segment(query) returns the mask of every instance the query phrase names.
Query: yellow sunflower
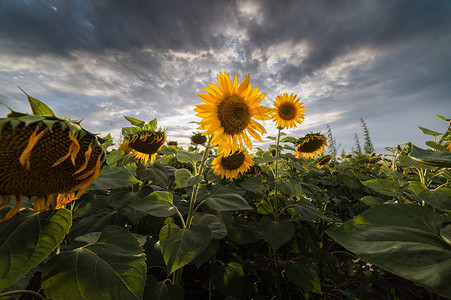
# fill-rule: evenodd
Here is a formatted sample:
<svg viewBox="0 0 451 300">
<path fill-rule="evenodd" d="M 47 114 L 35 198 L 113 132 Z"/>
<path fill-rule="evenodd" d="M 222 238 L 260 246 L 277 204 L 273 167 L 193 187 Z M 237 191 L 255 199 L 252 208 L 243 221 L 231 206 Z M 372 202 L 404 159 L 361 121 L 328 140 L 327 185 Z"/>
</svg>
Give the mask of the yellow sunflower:
<svg viewBox="0 0 451 300">
<path fill-rule="evenodd" d="M 259 87 L 254 89 L 249 81 L 250 77 L 249 73 L 240 84 L 236 73 L 233 83 L 226 72 L 217 75 L 219 86 L 208 83 L 209 88 L 205 88 L 206 94 L 198 94 L 205 103 L 196 106 L 194 110 L 199 114 L 195 115 L 201 118 L 199 129 L 205 130 L 204 135 L 214 135 L 211 142 L 212 147 L 218 145 L 218 153 L 223 153 L 228 155 L 238 150 L 244 145 L 252 150 L 252 144 L 247 134 L 262 142 L 260 135 L 266 133 L 265 128 L 253 119 L 262 120 L 266 120 L 270 119 L 271 110 L 259 104 L 266 95 L 259 92 Z"/>
<path fill-rule="evenodd" d="M 317 161 L 316 167 L 321 168 L 325 166 L 333 157 L 332 155 L 327 155 L 322 157 Z"/>
<path fill-rule="evenodd" d="M 154 119 L 147 123 L 137 119 L 124 116 L 134 126 L 130 127 L 126 127 L 122 128 L 122 135 L 124 138 L 123 142 L 118 150 L 122 150 L 127 153 L 131 152 L 131 156 L 145 164 L 150 159 L 151 164 L 156 160 L 156 156 L 158 152 L 166 142 L 166 137 L 165 132 L 161 129 L 157 129 L 157 120 Z"/>
<path fill-rule="evenodd" d="M 247 172 L 254 163 L 252 159 L 255 155 L 248 154 L 242 151 L 236 151 L 231 155 L 227 156 L 223 153 L 214 159 L 212 163 L 214 173 L 221 176 L 223 178 L 227 178 L 232 179 L 236 178 L 241 174 Z"/>
<path fill-rule="evenodd" d="M 297 141 L 295 156 L 301 158 L 314 158 L 319 155 L 323 153 L 326 147 L 328 147 L 327 142 L 327 138 L 323 135 L 319 133 L 310 133 L 305 136 Z"/>
<path fill-rule="evenodd" d="M 272 116 L 278 127 L 280 126 L 283 128 L 297 128 L 297 123 L 301 124 L 304 120 L 306 111 L 304 106 L 302 102 L 300 102 L 300 98 L 296 99 L 297 95 L 292 94 L 288 95 L 287 93 L 277 96 L 274 102 L 274 108 Z"/>
<path fill-rule="evenodd" d="M 68 203 L 79 198 L 88 188 L 100 174 L 105 157 L 105 151 L 101 145 L 102 140 L 95 135 L 85 130 L 76 122 L 56 117 L 50 108 L 46 115 L 32 115 L 13 112 L 5 118 L 0 118 L 0 194 L 1 198 L 0 209 L 5 208 L 14 196 L 16 204 L 4 215 L 0 213 L 0 223 L 12 218 L 22 206 L 21 196 L 34 197 L 34 212 L 40 212 L 50 209 L 51 203 L 56 210 L 62 208 Z"/>
</svg>

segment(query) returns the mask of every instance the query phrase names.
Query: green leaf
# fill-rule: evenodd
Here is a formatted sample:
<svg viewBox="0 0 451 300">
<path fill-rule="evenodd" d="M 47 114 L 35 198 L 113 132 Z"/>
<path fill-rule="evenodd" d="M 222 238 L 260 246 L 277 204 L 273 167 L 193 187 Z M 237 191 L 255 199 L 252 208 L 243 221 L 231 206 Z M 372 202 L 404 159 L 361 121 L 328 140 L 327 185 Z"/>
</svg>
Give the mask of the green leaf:
<svg viewBox="0 0 451 300">
<path fill-rule="evenodd" d="M 259 226 L 262 232 L 265 239 L 276 252 L 280 247 L 286 243 L 293 237 L 294 231 L 294 227 L 292 223 L 287 219 L 283 219 L 279 221 L 273 221 L 269 216 L 265 216 L 260 219 Z"/>
<path fill-rule="evenodd" d="M 146 265 L 144 252 L 137 240 L 131 233 L 124 229 L 116 226 L 108 226 L 103 231 L 98 241 L 71 251 L 63 252 L 53 257 L 45 264 L 42 275 L 42 286 L 47 297 L 56 300 L 61 299 L 65 300 L 92 299 L 142 299 L 143 295 L 146 275 Z"/>
<path fill-rule="evenodd" d="M 212 193 L 210 197 L 206 199 L 206 205 L 213 209 L 221 212 L 222 211 L 247 210 L 252 208 L 244 198 L 229 188 L 221 185 L 215 185 L 212 190 Z"/>
<path fill-rule="evenodd" d="M 451 297 L 451 271 L 451 247 L 439 234 L 443 222 L 441 217 L 430 209 L 416 204 L 389 204 L 372 207 L 361 215 L 347 222 L 343 226 L 327 232 L 333 239 L 346 248 L 360 256 L 364 260 L 405 278 L 445 297 Z"/>
<path fill-rule="evenodd" d="M 290 207 L 289 210 L 292 214 L 297 214 L 300 218 L 301 220 L 306 221 L 310 221 L 322 219 L 326 219 L 326 216 L 320 211 L 319 211 L 317 207 L 312 204 L 309 200 L 304 198 L 300 198 L 298 203 Z"/>
<path fill-rule="evenodd" d="M 447 147 L 445 145 L 441 145 L 436 142 L 432 141 L 426 141 L 425 144 L 430 147 L 436 150 L 441 151 L 447 151 Z"/>
<path fill-rule="evenodd" d="M 191 164 L 193 167 L 196 167 L 197 162 L 199 162 L 202 158 L 202 156 L 198 154 L 190 152 L 179 150 L 177 152 L 177 158 L 180 162 L 187 163 Z"/>
<path fill-rule="evenodd" d="M 89 190 L 102 190 L 113 189 L 118 188 L 125 187 L 141 182 L 135 178 L 130 172 L 125 169 L 121 167 L 104 167 L 100 175 L 89 188 Z"/>
<path fill-rule="evenodd" d="M 160 217 L 167 217 L 171 216 L 177 212 L 177 208 L 173 204 L 173 194 L 169 192 L 165 191 L 155 191 L 150 194 L 146 197 L 134 203 L 129 205 L 131 207 L 139 211 L 147 213 L 153 216 Z"/>
<path fill-rule="evenodd" d="M 181 229 L 173 223 L 171 223 L 166 225 L 161 229 L 159 237 L 160 237 L 160 245 L 164 260 L 167 267 L 167 273 L 171 274 L 178 269 L 189 263 L 205 250 L 209 244 L 211 237 L 210 230 L 207 225 L 199 224 L 194 225 L 189 229 Z"/>
<path fill-rule="evenodd" d="M 411 158 L 424 164 L 442 168 L 451 168 L 451 152 L 443 152 L 427 150 L 422 149 L 412 145 L 412 151 L 408 154 Z"/>
<path fill-rule="evenodd" d="M 45 104 L 39 100 L 30 96 L 21 89 L 25 94 L 26 95 L 31 108 L 34 115 L 38 115 L 51 116 L 55 117 L 56 116 L 54 112 Z"/>
<path fill-rule="evenodd" d="M 399 163 L 400 166 L 415 167 L 417 168 L 428 169 L 432 170 L 436 168 L 432 166 L 424 164 L 418 161 L 411 158 L 410 156 L 406 155 L 400 155 L 398 159 Z"/>
<path fill-rule="evenodd" d="M 145 122 L 141 120 L 135 118 L 124 116 L 124 118 L 126 118 L 132 125 L 142 128 L 144 126 Z"/>
<path fill-rule="evenodd" d="M 243 266 L 239 262 L 233 261 L 221 265 L 215 264 L 210 267 L 210 273 L 212 282 L 216 289 L 225 297 L 233 296 L 237 299 L 241 299 L 241 295 L 243 291 L 243 285 L 244 273 Z"/>
<path fill-rule="evenodd" d="M 372 179 L 374 180 L 361 181 L 362 184 L 370 188 L 375 191 L 388 196 L 395 197 L 402 196 L 402 192 L 399 191 L 399 184 L 396 182 L 392 180 L 388 179 Z"/>
<path fill-rule="evenodd" d="M 184 291 L 182 286 L 178 284 L 174 284 L 170 283 L 167 281 L 157 283 L 150 291 L 150 293 L 145 295 L 146 299 L 157 300 L 183 300 L 184 298 Z"/>
<path fill-rule="evenodd" d="M 7 288 L 19 278 L 24 275 L 31 269 L 39 264 L 45 258 L 60 244 L 70 228 L 72 221 L 72 215 L 70 211 L 66 209 L 61 209 L 26 215 L 19 215 L 0 225 L 0 291 Z"/>
<path fill-rule="evenodd" d="M 206 225 L 210 228 L 211 234 L 211 238 L 214 239 L 219 239 L 217 240 L 224 238 L 227 234 L 227 229 L 221 217 L 211 214 L 197 212 L 194 217 L 193 220 L 193 224 L 202 224 Z"/>
<path fill-rule="evenodd" d="M 176 187 L 174 188 L 182 188 L 192 186 L 199 183 L 203 180 L 203 176 L 201 175 L 192 176 L 192 175 L 190 171 L 186 169 L 179 169 L 175 171 L 175 177 Z"/>
<path fill-rule="evenodd" d="M 440 135 L 441 135 L 443 134 L 432 130 L 427 129 L 423 127 L 418 126 L 418 127 L 424 134 L 429 135 L 436 137 Z"/>
<path fill-rule="evenodd" d="M 147 166 L 147 167 L 142 165 L 137 168 L 136 173 L 137 177 L 142 180 L 150 180 L 155 184 L 159 186 L 164 187 L 168 186 L 170 182 L 170 177 L 173 176 L 176 169 L 167 165 L 158 162 L 154 162 L 151 167 Z"/>
<path fill-rule="evenodd" d="M 365 196 L 360 199 L 361 202 L 366 204 L 370 206 L 374 206 L 381 205 L 384 203 L 384 199 L 378 198 L 380 197 L 369 196 Z"/>
<path fill-rule="evenodd" d="M 300 259 L 294 262 L 288 262 L 285 267 L 286 274 L 288 279 L 295 284 L 300 288 L 306 291 L 310 291 L 322 295 L 321 287 L 321 283 L 318 275 L 311 261 L 306 258 L 301 257 Z"/>
<path fill-rule="evenodd" d="M 257 194 L 261 194 L 265 192 L 268 188 L 268 186 L 264 184 L 261 177 L 248 177 L 250 178 L 246 178 L 243 182 L 242 181 L 239 185 L 243 188 L 247 190 Z"/>
<path fill-rule="evenodd" d="M 411 190 L 422 200 L 429 204 L 435 208 L 442 210 L 451 209 L 451 188 L 442 187 L 434 190 L 430 190 L 422 183 L 418 181 L 411 181 L 410 186 Z"/>
</svg>

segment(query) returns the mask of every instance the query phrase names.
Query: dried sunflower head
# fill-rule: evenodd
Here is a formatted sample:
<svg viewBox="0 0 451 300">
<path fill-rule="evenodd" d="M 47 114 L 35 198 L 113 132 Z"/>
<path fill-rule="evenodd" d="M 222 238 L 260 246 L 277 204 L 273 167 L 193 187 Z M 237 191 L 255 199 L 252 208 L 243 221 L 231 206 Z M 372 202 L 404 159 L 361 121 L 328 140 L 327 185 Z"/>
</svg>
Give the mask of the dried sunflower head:
<svg viewBox="0 0 451 300">
<path fill-rule="evenodd" d="M 314 158 L 319 155 L 323 153 L 326 147 L 328 147 L 327 142 L 327 138 L 323 135 L 319 133 L 308 133 L 303 137 L 299 139 L 296 143 L 296 152 L 293 154 L 297 157 L 302 158 Z"/>
<path fill-rule="evenodd" d="M 156 156 L 158 152 L 166 142 L 166 135 L 164 130 L 157 128 L 157 120 L 155 119 L 146 124 L 140 120 L 128 117 L 124 117 L 135 126 L 122 128 L 122 133 L 124 140 L 119 149 L 132 154 L 130 155 L 146 164 L 150 157 L 151 164 L 156 160 Z"/>
<path fill-rule="evenodd" d="M 191 139 L 192 143 L 196 144 L 197 145 L 204 145 L 207 140 L 206 136 L 202 135 L 202 133 L 200 132 L 193 132 L 193 134 L 190 139 Z"/>
<path fill-rule="evenodd" d="M 34 201 L 34 211 L 39 212 L 49 209 L 52 202 L 55 209 L 61 209 L 68 203 L 79 198 L 99 175 L 105 158 L 105 151 L 101 144 L 103 140 L 82 128 L 79 123 L 58 117 L 42 102 L 27 95 L 34 114 L 17 113 L 13 111 L 4 118 L 0 118 L 0 181 L 0 194 L 2 198 L 0 209 L 4 208 L 11 200 L 11 196 L 15 196 L 16 202 L 12 209 L 0 218 L 1 223 L 13 217 L 19 210 L 21 206 L 21 196 L 36 197 Z"/>
</svg>

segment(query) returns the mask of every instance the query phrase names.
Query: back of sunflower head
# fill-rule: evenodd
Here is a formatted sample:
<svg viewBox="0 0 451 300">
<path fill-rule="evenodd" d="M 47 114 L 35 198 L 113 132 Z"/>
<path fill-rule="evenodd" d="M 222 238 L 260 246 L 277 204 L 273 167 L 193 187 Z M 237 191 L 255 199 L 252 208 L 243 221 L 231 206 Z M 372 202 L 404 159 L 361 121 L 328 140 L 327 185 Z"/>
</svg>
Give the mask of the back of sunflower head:
<svg viewBox="0 0 451 300">
<path fill-rule="evenodd" d="M 100 174 L 105 158 L 104 140 L 82 128 L 79 122 L 57 117 L 53 111 L 41 101 L 30 96 L 24 92 L 27 96 L 31 108 L 32 114 L 11 111 L 5 118 L 0 118 L 0 182 L 0 222 L 6 221 L 14 216 L 22 206 L 21 196 L 33 199 L 33 207 L 35 212 L 42 212 L 52 207 L 56 209 L 63 208 L 68 203 L 79 198 L 88 188 Z M 14 197 L 15 203 L 12 208 L 6 207 Z"/>
</svg>

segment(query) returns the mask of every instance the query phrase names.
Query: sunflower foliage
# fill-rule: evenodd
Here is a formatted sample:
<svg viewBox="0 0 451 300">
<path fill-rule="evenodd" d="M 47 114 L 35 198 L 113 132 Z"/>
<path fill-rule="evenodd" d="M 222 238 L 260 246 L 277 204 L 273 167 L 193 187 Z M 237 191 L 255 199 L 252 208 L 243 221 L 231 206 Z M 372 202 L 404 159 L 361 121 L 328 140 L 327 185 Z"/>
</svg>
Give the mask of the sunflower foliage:
<svg viewBox="0 0 451 300">
<path fill-rule="evenodd" d="M 156 118 L 148 123 L 126 116 L 132 126 L 122 128 L 123 137 L 130 147 L 139 138 L 150 145 L 135 149 L 141 155 L 131 155 L 122 149 L 112 149 L 111 139 L 99 140 L 99 146 L 104 152 L 101 173 L 80 197 L 56 208 L 51 200 L 48 208 L 40 210 L 32 205 L 40 195 L 21 197 L 23 204 L 14 216 L 0 224 L 0 295 L 34 293 L 52 299 L 300 299 L 407 299 L 451 297 L 449 285 L 451 253 L 451 172 L 450 119 L 437 116 L 448 124 L 443 133 L 420 127 L 421 131 L 433 139 L 425 144 L 429 149 L 409 144 L 388 148 L 390 155 L 352 153 L 337 157 L 324 154 L 329 140 L 319 132 L 306 133 L 303 137 L 289 135 L 291 129 L 302 124 L 307 111 L 295 94 L 284 94 L 275 99 L 273 108 L 262 107 L 260 103 L 264 94 L 253 88 L 248 75 L 240 84 L 236 75 L 233 81 L 225 73 L 218 76 L 218 85 L 211 84 L 201 98 L 205 102 L 196 111 L 202 119 L 201 132 L 193 132 L 195 147 L 186 150 L 176 144 L 166 145 L 166 131 L 158 128 Z M 8 116 L 22 121 L 9 121 L 8 130 L 15 125 L 18 131 L 39 116 L 41 122 L 55 121 L 55 115 L 44 103 L 30 100 L 35 116 L 14 112 Z M 268 120 L 272 117 L 278 136 L 263 136 L 265 130 L 253 119 Z M 13 194 L 8 204 L 2 197 L 1 217 L 14 207 L 15 199 Z M 256 141 L 249 142 L 251 137 L 272 142 L 268 149 L 261 149 Z M 32 167 L 36 151 L 44 140 L 37 140 L 30 153 Z M 76 164 L 82 164 L 89 155 L 85 150 L 83 157 L 74 156 Z M 248 117 L 232 125 L 235 114 Z M 31 137 L 26 133 L 27 140 L 18 153 L 23 153 Z M 1 172 L 3 189 L 8 178 Z M 65 167 L 71 170 L 72 163 L 69 156 Z M 224 118 L 232 118 L 222 131 Z M 221 107 L 221 95 L 228 100 Z M 24 180 L 22 190 L 28 190 Z M 218 119 L 212 112 L 222 114 Z M 66 153 L 71 144 L 67 141 Z"/>
</svg>

